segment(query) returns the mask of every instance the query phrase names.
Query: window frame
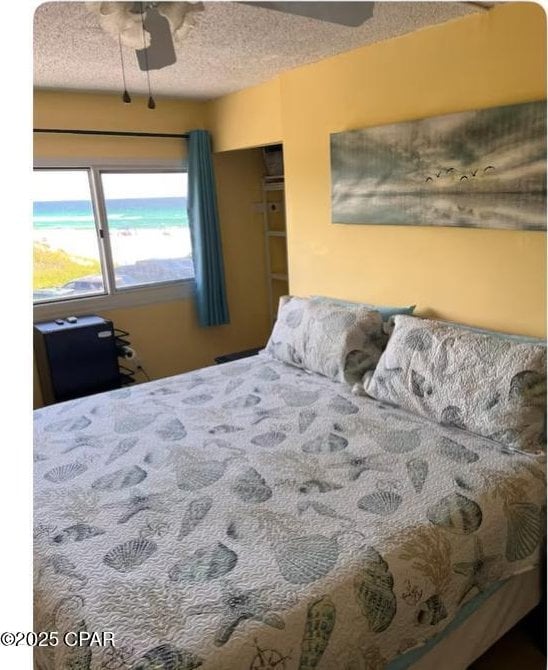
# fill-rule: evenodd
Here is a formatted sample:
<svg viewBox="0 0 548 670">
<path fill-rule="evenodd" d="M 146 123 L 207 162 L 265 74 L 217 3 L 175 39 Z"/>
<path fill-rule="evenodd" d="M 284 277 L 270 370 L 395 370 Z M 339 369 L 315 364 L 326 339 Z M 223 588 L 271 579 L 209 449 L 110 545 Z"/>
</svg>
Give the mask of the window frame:
<svg viewBox="0 0 548 670">
<path fill-rule="evenodd" d="M 74 314 L 92 313 L 97 311 L 133 307 L 188 298 L 192 296 L 195 290 L 195 279 L 191 278 L 117 289 L 115 285 L 107 214 L 101 178 L 101 173 L 138 173 L 187 172 L 187 165 L 185 160 L 142 160 L 136 159 L 131 161 L 76 159 L 48 159 L 34 161 L 33 170 L 87 170 L 90 189 L 90 197 L 94 215 L 101 268 L 104 282 L 104 293 L 67 298 L 59 300 L 39 302 L 33 302 L 33 311 L 34 321 L 47 320 Z"/>
</svg>

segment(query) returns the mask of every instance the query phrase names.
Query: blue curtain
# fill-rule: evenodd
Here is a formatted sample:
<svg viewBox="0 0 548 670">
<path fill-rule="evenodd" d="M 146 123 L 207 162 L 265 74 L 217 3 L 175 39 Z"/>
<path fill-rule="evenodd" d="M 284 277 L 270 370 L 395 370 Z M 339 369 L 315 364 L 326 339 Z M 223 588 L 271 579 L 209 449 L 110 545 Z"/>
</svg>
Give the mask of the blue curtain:
<svg viewBox="0 0 548 670">
<path fill-rule="evenodd" d="M 229 323 L 229 314 L 226 294 L 221 240 L 218 217 L 216 191 L 212 160 L 211 143 L 209 133 L 204 130 L 194 130 L 189 133 L 188 150 L 188 196 L 187 205 L 191 235 L 196 286 L 196 302 L 199 322 L 201 326 L 215 326 Z"/>
</svg>

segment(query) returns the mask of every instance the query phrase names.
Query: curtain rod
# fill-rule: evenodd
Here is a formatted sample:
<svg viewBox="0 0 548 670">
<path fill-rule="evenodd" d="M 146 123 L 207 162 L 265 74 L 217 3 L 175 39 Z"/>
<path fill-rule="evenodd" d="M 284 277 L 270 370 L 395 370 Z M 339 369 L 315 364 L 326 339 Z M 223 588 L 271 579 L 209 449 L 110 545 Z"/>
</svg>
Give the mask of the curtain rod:
<svg viewBox="0 0 548 670">
<path fill-rule="evenodd" d="M 189 135 L 185 134 L 157 133 L 142 132 L 116 131 L 85 130 L 79 129 L 68 129 L 34 128 L 32 132 L 37 133 L 69 134 L 84 135 L 93 135 L 116 136 L 139 137 L 154 137 L 169 138 L 188 139 Z"/>
</svg>

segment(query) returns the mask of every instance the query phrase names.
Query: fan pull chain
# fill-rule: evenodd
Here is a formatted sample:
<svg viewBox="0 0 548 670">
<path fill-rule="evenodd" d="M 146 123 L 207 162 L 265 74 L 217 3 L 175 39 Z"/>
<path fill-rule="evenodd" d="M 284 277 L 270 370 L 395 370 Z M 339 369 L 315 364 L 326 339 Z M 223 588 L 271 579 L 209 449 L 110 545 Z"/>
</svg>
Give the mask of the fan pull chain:
<svg viewBox="0 0 548 670">
<path fill-rule="evenodd" d="M 148 53 L 146 44 L 144 22 L 144 7 L 141 1 L 141 9 L 142 29 L 143 43 L 145 62 L 147 81 L 149 95 L 148 100 L 147 107 L 150 109 L 155 109 L 156 105 L 151 93 L 150 78 L 148 59 Z"/>
<path fill-rule="evenodd" d="M 131 103 L 131 98 L 127 90 L 125 75 L 123 56 L 123 52 L 121 42 L 121 37 L 120 32 L 118 35 L 120 55 L 124 88 L 122 98 L 123 102 L 127 104 Z"/>
</svg>

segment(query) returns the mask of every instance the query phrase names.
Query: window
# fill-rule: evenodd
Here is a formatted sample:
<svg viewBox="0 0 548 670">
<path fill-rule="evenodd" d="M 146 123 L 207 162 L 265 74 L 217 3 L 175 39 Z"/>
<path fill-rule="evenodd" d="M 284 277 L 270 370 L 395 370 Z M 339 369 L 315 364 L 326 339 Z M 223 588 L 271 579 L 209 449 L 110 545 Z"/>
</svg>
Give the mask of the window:
<svg viewBox="0 0 548 670">
<path fill-rule="evenodd" d="M 91 198 L 87 170 L 45 170 L 35 172 L 33 185 L 34 195 L 33 220 L 33 258 L 34 262 L 33 295 L 35 301 L 59 300 L 65 297 L 104 293 L 99 242 Z"/>
<path fill-rule="evenodd" d="M 35 307 L 58 304 L 75 306 L 75 301 L 85 299 L 85 304 L 91 306 L 90 299 L 95 299 L 93 306 L 111 306 L 113 297 L 119 297 L 117 305 L 126 304 L 121 297 L 136 294 L 147 295 L 151 302 L 155 290 L 174 297 L 182 295 L 168 290 L 194 277 L 190 233 L 186 211 L 187 173 L 180 170 L 113 170 L 88 167 L 69 169 L 41 168 L 34 170 L 33 247 L 34 264 L 33 293 Z"/>
</svg>

